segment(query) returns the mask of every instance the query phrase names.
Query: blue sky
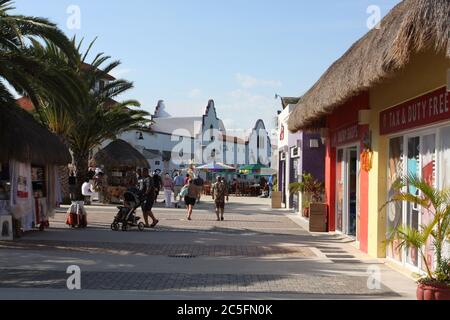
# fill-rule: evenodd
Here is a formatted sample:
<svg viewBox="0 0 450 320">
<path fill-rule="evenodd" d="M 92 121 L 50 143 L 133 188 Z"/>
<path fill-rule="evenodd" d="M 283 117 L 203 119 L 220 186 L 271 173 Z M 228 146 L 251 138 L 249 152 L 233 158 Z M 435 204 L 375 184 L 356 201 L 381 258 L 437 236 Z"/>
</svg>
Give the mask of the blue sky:
<svg viewBox="0 0 450 320">
<path fill-rule="evenodd" d="M 209 99 L 214 99 L 219 117 L 224 120 L 227 128 L 244 129 L 253 127 L 257 119 L 264 119 L 269 129 L 280 105 L 274 98 L 276 93 L 286 96 L 300 96 L 312 86 L 326 69 L 348 49 L 354 42 L 367 32 L 368 6 L 378 5 L 383 16 L 400 1 L 396 0 L 211 0 L 134 0 L 127 1 L 108 0 L 16 0 L 17 13 L 47 17 L 59 25 L 68 35 L 91 40 L 98 36 L 94 52 L 104 52 L 123 62 L 115 75 L 135 82 L 135 89 L 122 98 L 137 98 L 146 110 L 153 111 L 158 100 L 164 100 L 170 113 L 177 116 L 198 115 L 203 113 Z M 77 5 L 81 11 L 81 29 L 69 30 L 66 23 L 69 17 L 67 10 L 70 5 Z"/>
</svg>

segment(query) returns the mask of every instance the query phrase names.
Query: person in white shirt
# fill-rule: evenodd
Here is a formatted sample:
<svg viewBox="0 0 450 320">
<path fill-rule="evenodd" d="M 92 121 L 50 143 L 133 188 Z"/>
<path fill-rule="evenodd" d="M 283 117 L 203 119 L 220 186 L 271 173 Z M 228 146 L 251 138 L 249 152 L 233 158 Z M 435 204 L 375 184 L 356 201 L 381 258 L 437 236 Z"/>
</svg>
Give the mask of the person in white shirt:
<svg viewBox="0 0 450 320">
<path fill-rule="evenodd" d="M 92 185 L 89 179 L 86 179 L 82 186 L 82 194 L 85 198 L 85 203 L 86 205 L 90 205 L 90 201 L 92 196 L 93 196 Z"/>
</svg>

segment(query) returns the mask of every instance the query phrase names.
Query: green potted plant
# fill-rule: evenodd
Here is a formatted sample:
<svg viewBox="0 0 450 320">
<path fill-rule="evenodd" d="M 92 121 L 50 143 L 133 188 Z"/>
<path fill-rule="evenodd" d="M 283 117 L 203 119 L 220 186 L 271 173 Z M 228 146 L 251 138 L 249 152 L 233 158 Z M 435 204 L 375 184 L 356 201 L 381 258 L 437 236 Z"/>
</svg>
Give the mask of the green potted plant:
<svg viewBox="0 0 450 320">
<path fill-rule="evenodd" d="M 302 202 L 303 210 L 303 214 L 305 217 L 309 217 L 309 211 L 311 203 L 318 203 L 322 202 L 323 198 L 324 188 L 323 183 L 322 183 L 315 179 L 313 175 L 305 172 L 302 176 L 302 182 L 295 182 L 290 184 L 290 193 L 303 193 L 303 204 Z"/>
<path fill-rule="evenodd" d="M 327 232 L 327 223 L 328 209 L 327 205 L 323 203 L 324 185 L 316 179 L 309 173 L 302 174 L 302 182 L 292 183 L 290 186 L 291 193 L 299 192 L 303 193 L 304 202 L 303 203 L 303 215 L 309 218 L 309 230 L 312 232 Z"/>
<path fill-rule="evenodd" d="M 419 231 L 408 226 L 398 226 L 393 229 L 388 236 L 388 243 L 398 243 L 397 248 L 416 248 L 426 268 L 426 276 L 422 277 L 418 282 L 417 295 L 418 300 L 450 300 L 450 259 L 444 256 L 444 243 L 450 239 L 450 190 L 440 190 L 431 186 L 424 180 L 410 174 L 406 179 L 400 179 L 393 185 L 394 193 L 392 197 L 386 205 L 393 202 L 408 202 L 421 207 L 433 213 L 433 220 L 427 224 L 420 226 Z M 434 270 L 427 259 L 424 248 L 429 242 L 433 242 L 436 261 Z M 406 191 L 408 187 L 413 187 L 420 192 L 417 196 Z"/>
</svg>

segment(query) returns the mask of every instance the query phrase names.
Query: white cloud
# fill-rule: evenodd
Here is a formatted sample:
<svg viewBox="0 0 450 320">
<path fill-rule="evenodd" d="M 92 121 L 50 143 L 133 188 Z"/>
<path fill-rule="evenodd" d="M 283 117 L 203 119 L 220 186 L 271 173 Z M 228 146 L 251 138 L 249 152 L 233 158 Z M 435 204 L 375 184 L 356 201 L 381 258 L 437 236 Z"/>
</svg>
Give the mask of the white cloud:
<svg viewBox="0 0 450 320">
<path fill-rule="evenodd" d="M 258 79 L 252 76 L 239 73 L 237 73 L 236 76 L 236 80 L 241 87 L 246 88 L 264 87 L 268 87 L 272 88 L 281 87 L 282 85 L 281 81 L 273 80 L 268 80 Z"/>
<path fill-rule="evenodd" d="M 200 96 L 202 92 L 201 91 L 200 89 L 196 88 L 194 89 L 193 89 L 189 92 L 188 96 L 191 98 L 196 98 Z"/>
<path fill-rule="evenodd" d="M 273 119 L 276 115 L 276 101 L 271 97 L 253 93 L 249 91 L 241 89 L 237 89 L 229 93 L 227 98 L 218 105 L 219 118 L 225 119 L 225 124 L 227 129 L 249 129 L 253 127 L 258 119 L 262 119 L 265 123 L 267 128 L 270 129 L 273 127 Z"/>
</svg>

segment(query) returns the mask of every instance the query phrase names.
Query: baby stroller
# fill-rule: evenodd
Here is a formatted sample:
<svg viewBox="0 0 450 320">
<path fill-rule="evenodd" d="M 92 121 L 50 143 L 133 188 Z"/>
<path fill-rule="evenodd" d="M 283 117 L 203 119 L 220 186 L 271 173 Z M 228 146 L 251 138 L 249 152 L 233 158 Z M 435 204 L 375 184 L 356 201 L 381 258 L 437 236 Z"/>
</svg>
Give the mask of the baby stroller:
<svg viewBox="0 0 450 320">
<path fill-rule="evenodd" d="M 119 211 L 111 225 L 111 229 L 114 231 L 119 231 L 120 229 L 123 231 L 128 231 L 130 228 L 137 227 L 139 231 L 145 231 L 145 224 L 138 221 L 142 218 L 136 216 L 136 211 L 141 205 L 143 201 L 143 197 L 137 189 L 131 189 L 124 193 L 124 205 L 118 207 Z"/>
</svg>

